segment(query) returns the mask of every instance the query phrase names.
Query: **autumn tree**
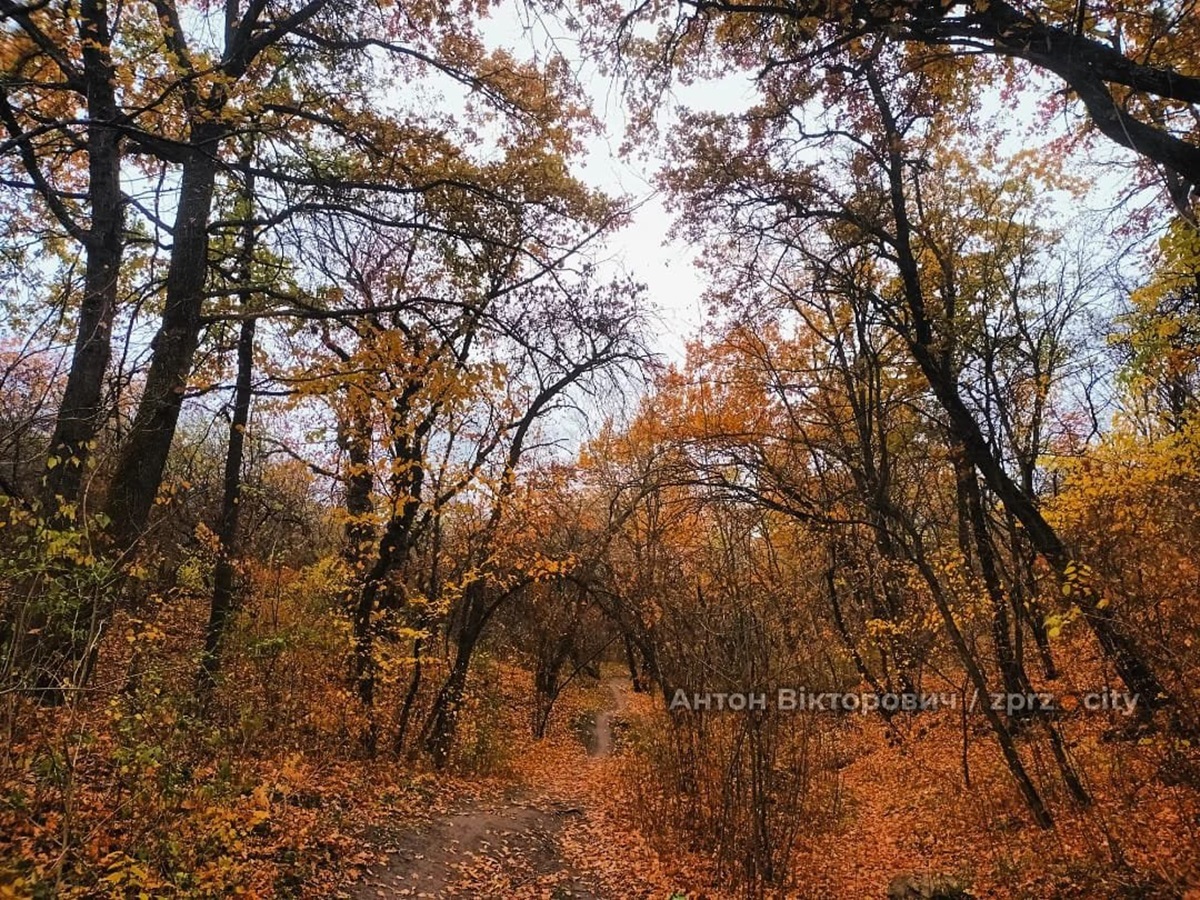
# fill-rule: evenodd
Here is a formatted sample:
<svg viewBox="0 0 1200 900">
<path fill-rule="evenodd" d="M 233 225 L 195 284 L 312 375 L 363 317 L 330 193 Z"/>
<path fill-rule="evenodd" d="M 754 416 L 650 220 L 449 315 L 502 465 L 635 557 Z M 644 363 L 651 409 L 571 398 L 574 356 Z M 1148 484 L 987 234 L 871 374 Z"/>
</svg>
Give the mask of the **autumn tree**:
<svg viewBox="0 0 1200 900">
<path fill-rule="evenodd" d="M 6 187 L 29 192 L 28 204 L 41 216 L 48 216 L 56 229 L 83 248 L 85 271 L 79 297 L 72 360 L 47 450 L 45 479 L 39 493 L 44 508 L 54 513 L 59 502 L 72 508 L 79 498 L 90 455 L 105 415 L 102 404 L 118 297 L 118 282 L 126 240 L 125 199 L 120 182 L 123 153 L 118 71 L 114 56 L 114 22 L 107 3 L 89 1 L 61 20 L 47 4 L 4 3 L 0 17 L 8 22 L 0 49 L 0 119 L 6 132 L 0 153 Z M 83 120 L 76 119 L 76 109 L 87 111 Z"/>
<path fill-rule="evenodd" d="M 1023 90 L 1044 90 L 1043 100 L 1060 110 L 1082 105 L 1091 126 L 1109 140 L 1137 154 L 1151 178 L 1164 184 L 1171 201 L 1195 223 L 1191 191 L 1200 181 L 1200 155 L 1195 128 L 1200 82 L 1191 50 L 1200 20 L 1192 3 L 1148 7 L 1138 2 L 1014 2 L 991 0 L 951 3 L 904 0 L 898 3 L 813 0 L 756 3 L 716 0 L 634 3 L 623 18 L 622 41 L 636 66 L 649 67 L 657 82 L 674 77 L 673 70 L 697 74 L 707 66 L 750 65 L 771 81 L 780 76 L 800 84 L 812 71 L 831 72 L 844 49 L 858 42 L 888 42 L 906 72 L 936 71 L 939 75 L 924 84 L 921 103 L 937 104 L 950 81 L 982 85 L 1023 81 Z M 805 95 L 815 99 L 837 84 L 823 75 L 810 80 Z M 1045 73 L 1048 79 L 1022 79 L 1022 71 Z"/>
<path fill-rule="evenodd" d="M 530 70 L 501 55 L 490 68 L 469 22 L 449 20 L 435 8 L 411 8 L 395 15 L 381 11 L 361 22 L 365 32 L 351 30 L 343 10 L 325 0 L 316 0 L 287 12 L 254 5 L 242 15 L 236 5 L 226 7 L 223 46 L 214 52 L 191 37 L 182 10 L 169 3 L 156 6 L 166 70 L 174 75 L 158 90 L 174 117 L 163 117 L 171 132 L 147 134 L 137 147 L 179 174 L 179 190 L 162 318 L 138 408 L 110 484 L 107 510 L 116 544 L 128 547 L 146 526 L 201 333 L 209 267 L 209 235 L 213 196 L 219 177 L 257 177 L 261 195 L 275 188 L 263 216 L 277 224 L 304 210 L 336 209 L 351 213 L 370 196 L 405 196 L 430 191 L 488 192 L 486 183 L 473 188 L 469 166 L 440 126 L 428 127 L 374 111 L 369 100 L 382 86 L 363 71 L 346 79 L 337 73 L 363 63 L 372 49 L 382 51 L 398 76 L 439 71 L 453 83 L 474 87 L 482 105 L 528 117 L 518 128 L 548 134 L 558 116 L 571 117 L 569 104 L 555 107 L 559 94 Z M 272 136 L 262 155 L 239 162 L 230 139 L 244 127 Z M 422 168 L 419 153 L 405 153 L 425 142 L 436 148 Z M 345 149 L 328 153 L 329 144 Z M 375 29 L 385 37 L 366 36 Z"/>
<path fill-rule="evenodd" d="M 539 128 L 517 129 L 499 159 L 459 171 L 480 186 L 472 196 L 451 185 L 406 199 L 398 198 L 374 221 L 356 221 L 328 213 L 295 225 L 295 239 L 312 258 L 312 295 L 326 298 L 304 314 L 313 324 L 290 339 L 304 361 L 300 371 L 279 371 L 304 403 L 321 397 L 335 415 L 351 583 L 346 600 L 355 640 L 353 674 L 359 698 L 374 717 L 383 643 L 412 643 L 412 674 L 392 744 L 403 745 L 426 670 L 422 661 L 443 625 L 455 649 L 455 661 L 422 729 L 439 765 L 445 762 L 453 739 L 454 719 L 475 647 L 495 609 L 532 580 L 515 560 L 498 561 L 508 519 L 520 505 L 513 495 L 528 450 L 554 412 L 611 370 L 637 365 L 641 357 L 635 285 L 601 282 L 589 257 L 596 242 L 620 219 L 620 206 L 564 174 L 559 154 L 570 150 L 571 135 Z M 374 723 L 365 737 L 370 749 L 378 742 Z"/>
<path fill-rule="evenodd" d="M 953 117 L 969 115 L 973 100 L 964 93 L 947 98 L 937 111 L 922 106 L 931 72 L 911 76 L 882 43 L 848 57 L 831 73 L 839 85 L 840 106 L 830 110 L 827 122 L 811 124 L 795 114 L 796 93 L 781 83 L 750 116 L 735 118 L 693 117 L 683 140 L 690 158 L 710 164 L 674 171 L 673 184 L 697 202 L 692 219 L 703 233 L 705 218 L 720 210 L 737 234 L 745 235 L 749 255 L 766 265 L 774 253 L 815 262 L 819 274 L 827 262 L 865 251 L 873 262 L 870 277 L 848 274 L 870 296 L 873 307 L 904 344 L 939 405 L 948 434 L 1006 510 L 1021 525 L 1033 547 L 1066 579 L 1073 570 L 1071 553 L 1039 509 L 1038 498 L 1014 479 L 1000 451 L 983 429 L 990 416 L 973 409 L 960 384 L 961 362 L 956 357 L 963 310 L 978 300 L 960 290 L 959 257 L 938 244 L 948 225 L 926 201 L 931 195 L 930 178 Z M 1158 705 L 1170 695 L 1110 605 L 1091 595 L 1082 602 L 1099 644 L 1129 688 Z M 839 168 L 833 171 L 796 159 L 803 146 L 839 154 Z"/>
<path fill-rule="evenodd" d="M 1128 393 L 1132 413 L 1138 409 L 1143 428 L 1153 435 L 1163 427 L 1176 431 L 1184 429 L 1195 413 L 1197 401 L 1197 358 L 1200 347 L 1197 315 L 1200 286 L 1200 240 L 1187 222 L 1177 219 L 1172 222 L 1160 240 L 1149 282 L 1132 293 L 1128 311 L 1119 317 L 1117 338 L 1123 364 L 1122 380 Z"/>
<path fill-rule="evenodd" d="M 478 534 L 471 539 L 472 551 L 465 559 L 471 573 L 462 584 L 453 627 L 455 650 L 450 672 L 439 691 L 426 728 L 425 746 L 436 764 L 445 764 L 455 735 L 457 713 L 473 653 L 495 611 L 515 594 L 515 589 L 538 578 L 538 570 L 495 568 L 503 554 L 505 526 L 520 512 L 514 508 L 521 464 L 541 435 L 544 420 L 556 410 L 572 403 L 572 397 L 623 371 L 631 372 L 648 357 L 641 343 L 639 312 L 630 302 L 629 286 L 620 283 L 592 285 L 585 279 L 557 297 L 538 291 L 537 329 L 526 336 L 516 336 L 520 354 L 509 368 L 510 387 L 499 409 L 502 435 Z"/>
</svg>

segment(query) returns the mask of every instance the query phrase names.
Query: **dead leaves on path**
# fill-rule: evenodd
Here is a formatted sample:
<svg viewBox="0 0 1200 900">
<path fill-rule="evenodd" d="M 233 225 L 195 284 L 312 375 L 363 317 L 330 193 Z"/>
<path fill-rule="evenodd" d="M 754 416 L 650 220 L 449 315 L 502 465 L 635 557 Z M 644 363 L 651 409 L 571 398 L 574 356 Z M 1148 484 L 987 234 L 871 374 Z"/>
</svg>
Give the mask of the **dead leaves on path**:
<svg viewBox="0 0 1200 900">
<path fill-rule="evenodd" d="M 686 853 L 664 859 L 640 831 L 634 815 L 637 804 L 628 780 L 622 777 L 623 762 L 620 756 L 590 757 L 572 726 L 584 713 L 612 700 L 604 689 L 572 692 L 561 701 L 548 736 L 539 742 L 514 730 L 505 777 L 486 781 L 438 780 L 439 809 L 417 828 L 397 828 L 387 866 L 375 868 L 345 895 L 356 900 L 397 897 L 462 898 L 502 898 L 514 900 L 627 900 L 634 898 L 702 897 L 704 862 Z M 635 715 L 645 698 L 634 697 L 631 704 Z"/>
</svg>

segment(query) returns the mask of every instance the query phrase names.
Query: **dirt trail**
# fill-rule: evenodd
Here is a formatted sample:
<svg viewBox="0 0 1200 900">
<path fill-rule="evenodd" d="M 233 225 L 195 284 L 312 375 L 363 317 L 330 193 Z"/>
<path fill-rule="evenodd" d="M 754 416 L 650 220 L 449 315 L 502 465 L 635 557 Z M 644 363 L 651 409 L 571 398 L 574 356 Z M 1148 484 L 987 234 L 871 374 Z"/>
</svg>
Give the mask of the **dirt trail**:
<svg viewBox="0 0 1200 900">
<path fill-rule="evenodd" d="M 572 822 L 586 819 L 589 814 L 570 797 L 531 797 L 522 789 L 514 796 L 497 801 L 465 800 L 448 812 L 438 814 L 426 825 L 412 828 L 401 822 L 384 830 L 392 832 L 386 865 L 374 869 L 355 885 L 349 895 L 356 900 L 386 900 L 403 897 L 442 898 L 496 898 L 543 897 L 552 900 L 605 900 L 609 895 L 565 860 L 561 844 L 562 829 Z M 586 740 L 588 755 L 580 764 L 589 766 L 612 753 L 614 745 L 613 718 L 625 712 L 629 687 L 625 679 L 609 678 L 603 683 L 611 704 L 597 712 Z"/>
<path fill-rule="evenodd" d="M 562 859 L 557 838 L 567 820 L 582 813 L 574 808 L 549 808 L 518 803 L 503 806 L 475 800 L 462 804 L 455 812 L 438 816 L 426 827 L 405 832 L 398 839 L 387 865 L 361 880 L 351 895 L 358 900 L 400 897 L 445 898 L 515 897 L 525 895 L 582 900 L 602 900 L 591 885 Z"/>
<path fill-rule="evenodd" d="M 613 705 L 597 712 L 588 754 L 593 757 L 606 757 L 613 751 L 614 738 L 612 724 L 614 717 L 624 715 L 627 704 L 627 686 L 623 678 L 610 678 L 605 681 L 605 687 Z"/>
</svg>

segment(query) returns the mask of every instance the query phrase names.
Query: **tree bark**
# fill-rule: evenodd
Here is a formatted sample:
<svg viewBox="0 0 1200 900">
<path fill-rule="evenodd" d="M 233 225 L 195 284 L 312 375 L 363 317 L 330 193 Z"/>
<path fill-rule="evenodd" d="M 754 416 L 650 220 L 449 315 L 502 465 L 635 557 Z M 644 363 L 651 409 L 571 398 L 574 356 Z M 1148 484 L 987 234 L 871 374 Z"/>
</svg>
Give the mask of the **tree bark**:
<svg viewBox="0 0 1200 900">
<path fill-rule="evenodd" d="M 1037 648 L 1043 677 L 1051 681 L 1059 677 L 1049 642 L 1045 621 L 1045 614 L 1036 597 L 1036 580 L 1032 561 L 1011 513 L 1006 513 L 1013 572 L 1012 577 L 1014 608 L 1018 620 L 1028 624 Z"/>
<path fill-rule="evenodd" d="M 1005 691 L 1012 695 L 1019 695 L 1027 692 L 1029 685 L 1026 674 L 1013 648 L 1011 625 L 1008 614 L 1008 600 L 1004 592 L 995 559 L 995 548 L 989 532 L 982 504 L 982 496 L 974 469 L 969 465 L 961 454 L 955 454 L 955 466 L 958 491 L 962 499 L 961 510 L 967 517 L 967 523 L 976 551 L 976 557 L 992 611 L 991 623 L 992 641 Z M 1020 715 L 1030 712 L 1022 707 Z"/>
<path fill-rule="evenodd" d="M 999 744 L 1006 763 L 1037 825 L 1043 828 L 1052 828 L 1053 820 L 1020 757 L 1011 733 L 991 703 L 987 681 L 958 626 L 937 577 L 917 546 L 909 555 L 929 588 L 953 646 L 957 652 L 976 693 L 977 700 L 982 702 L 983 712 Z"/>
<path fill-rule="evenodd" d="M 227 129 L 223 123 L 202 122 L 194 125 L 191 143 L 182 171 L 179 204 L 173 228 L 173 245 L 166 283 L 166 303 L 160 328 L 152 343 L 152 359 L 140 403 L 127 441 L 121 452 L 108 497 L 109 536 L 119 549 L 133 548 L 144 532 L 163 476 L 202 327 L 201 316 L 208 270 L 208 229 L 217 169 L 219 144 Z"/>
<path fill-rule="evenodd" d="M 49 444 L 48 465 L 41 492 L 42 511 L 55 516 L 61 505 L 75 505 L 80 498 L 87 463 L 103 421 L 102 398 L 104 381 L 111 355 L 111 331 L 117 303 L 119 274 L 124 248 L 124 200 L 120 185 L 121 137 L 115 126 L 118 117 L 112 61 L 109 52 L 110 39 L 106 0 L 82 0 L 80 9 L 82 48 L 88 113 L 87 142 L 91 221 L 85 237 L 86 267 L 76 340 L 67 381 Z"/>
<path fill-rule="evenodd" d="M 643 693 L 646 689 L 643 683 L 633 644 L 627 632 L 621 628 L 621 635 L 626 663 L 630 675 L 633 693 Z"/>
<path fill-rule="evenodd" d="M 252 399 L 256 318 L 248 317 L 241 322 L 237 351 L 237 369 L 223 480 L 222 505 L 216 531 L 219 548 L 214 570 L 214 584 L 199 681 L 202 692 L 212 689 L 220 665 L 220 648 L 234 609 L 235 560 L 237 556 L 242 489 L 241 471 L 243 466 L 246 429 L 249 421 Z M 242 226 L 237 275 L 243 286 L 239 293 L 240 304 L 245 310 L 253 295 L 248 287 L 252 280 L 256 238 L 255 226 L 251 220 L 254 206 L 254 176 L 248 174 L 243 190 L 246 220 Z"/>
<path fill-rule="evenodd" d="M 417 636 L 413 642 L 413 649 L 414 665 L 410 683 L 399 713 L 395 737 L 393 743 L 393 753 L 398 756 L 403 750 L 412 713 L 422 680 L 422 649 L 424 640 L 423 636 Z"/>
<path fill-rule="evenodd" d="M 474 582 L 467 589 L 464 601 L 466 607 L 451 670 L 437 696 L 425 732 L 425 748 L 435 768 L 442 769 L 447 765 L 457 731 L 458 719 L 472 657 L 487 620 L 482 582 Z"/>
</svg>

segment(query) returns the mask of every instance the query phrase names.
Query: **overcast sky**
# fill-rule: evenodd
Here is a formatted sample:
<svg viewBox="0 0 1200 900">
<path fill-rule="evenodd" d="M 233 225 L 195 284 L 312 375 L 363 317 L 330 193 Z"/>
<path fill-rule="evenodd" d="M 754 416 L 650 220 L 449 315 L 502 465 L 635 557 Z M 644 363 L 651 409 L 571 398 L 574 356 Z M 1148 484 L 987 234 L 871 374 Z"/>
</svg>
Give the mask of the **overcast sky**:
<svg viewBox="0 0 1200 900">
<path fill-rule="evenodd" d="M 645 284 L 658 326 L 652 336 L 654 348 L 673 362 L 682 362 L 686 341 L 695 336 L 703 321 L 703 282 L 694 264 L 697 256 L 687 244 L 667 239 L 672 220 L 654 186 L 655 160 L 620 154 L 626 127 L 620 84 L 583 59 L 576 39 L 551 18 L 531 19 L 521 3 L 513 2 L 497 10 L 483 28 L 486 39 L 494 45 L 510 49 L 519 59 L 559 52 L 574 64 L 579 80 L 589 94 L 596 114 L 605 124 L 606 134 L 588 142 L 588 152 L 576 175 L 589 184 L 612 194 L 627 197 L 637 208 L 631 224 L 610 236 L 606 242 L 608 263 Z M 753 101 L 751 83 L 730 81 L 677 90 L 671 101 L 694 108 L 738 109 Z M 665 122 L 671 119 L 673 106 L 669 104 L 661 110 Z"/>
</svg>

